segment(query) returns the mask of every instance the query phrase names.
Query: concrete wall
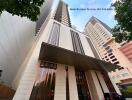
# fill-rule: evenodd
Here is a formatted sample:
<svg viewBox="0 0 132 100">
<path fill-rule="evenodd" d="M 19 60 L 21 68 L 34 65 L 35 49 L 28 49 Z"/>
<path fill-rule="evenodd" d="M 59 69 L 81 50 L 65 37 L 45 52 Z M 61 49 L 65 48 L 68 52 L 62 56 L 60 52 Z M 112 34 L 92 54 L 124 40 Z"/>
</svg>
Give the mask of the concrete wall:
<svg viewBox="0 0 132 100">
<path fill-rule="evenodd" d="M 85 55 L 93 57 L 95 57 L 91 48 L 90 45 L 86 39 L 85 35 L 81 34 L 79 34 L 81 42 L 82 42 L 83 50 L 84 48 Z"/>
<path fill-rule="evenodd" d="M 52 27 L 53 22 L 54 21 L 50 20 L 47 25 L 42 34 L 39 40 L 38 40 L 36 45 L 30 58 L 27 64 L 26 65 L 25 71 L 24 72 L 21 78 L 22 79 L 17 79 L 19 82 L 18 81 L 19 85 L 17 84 L 15 84 L 19 86 L 18 87 L 15 95 L 13 99 L 14 100 L 28 100 L 30 96 L 32 90 L 36 75 L 38 64 L 39 64 L 38 59 L 39 54 L 42 41 L 43 42 L 47 42 L 48 40 L 50 31 Z"/>
<path fill-rule="evenodd" d="M 129 42 L 125 44 L 119 48 L 122 53 L 132 62 L 132 41 Z"/>
<path fill-rule="evenodd" d="M 77 85 L 76 81 L 75 70 L 74 66 L 68 66 L 69 82 L 69 88 L 70 100 L 78 100 L 78 94 Z"/>
<path fill-rule="evenodd" d="M 13 16 L 7 12 L 4 11 L 1 15 L 0 18 L 0 65 L 3 70 L 1 79 L 2 79 L 3 82 L 8 85 L 12 85 L 11 84 L 14 78 L 17 73 L 17 72 L 20 67 L 20 66 L 26 57 L 28 53 L 33 45 L 35 41 L 35 22 L 33 22 L 26 18 L 25 17 L 23 18 L 17 16 Z"/>
<path fill-rule="evenodd" d="M 57 64 L 56 75 L 55 88 L 54 100 L 66 100 L 66 74 L 65 65 L 59 64 Z"/>
<path fill-rule="evenodd" d="M 59 42 L 59 46 L 66 49 L 74 51 L 73 50 L 72 41 L 70 32 L 70 28 L 62 24 L 61 23 L 60 33 Z"/>
<path fill-rule="evenodd" d="M 90 70 L 86 72 L 87 83 L 89 86 L 89 88 L 92 100 L 104 100 L 103 92 L 100 85 L 96 75 L 94 71 L 92 70 Z"/>
</svg>

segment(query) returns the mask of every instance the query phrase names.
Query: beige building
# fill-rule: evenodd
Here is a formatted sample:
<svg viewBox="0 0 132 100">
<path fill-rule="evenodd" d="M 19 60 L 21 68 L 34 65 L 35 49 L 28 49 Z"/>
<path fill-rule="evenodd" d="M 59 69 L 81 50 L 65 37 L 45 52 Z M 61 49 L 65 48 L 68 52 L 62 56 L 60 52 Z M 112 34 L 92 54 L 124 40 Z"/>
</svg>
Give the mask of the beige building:
<svg viewBox="0 0 132 100">
<path fill-rule="evenodd" d="M 127 84 L 132 83 L 131 78 L 132 80 L 132 64 L 127 58 L 120 50 L 119 47 L 121 46 L 115 42 L 113 37 L 112 36 L 111 29 L 106 24 L 102 22 L 98 19 L 94 17 L 91 17 L 91 18 L 87 24 L 86 23 L 85 30 L 85 34 L 87 34 L 96 50 L 99 56 L 99 58 L 107 62 L 114 63 L 112 64 L 120 65 L 122 68 L 119 70 L 114 71 L 116 72 L 110 72 L 110 75 L 114 81 L 114 82 L 119 83 Z M 130 80 L 129 82 L 124 80 Z"/>
<path fill-rule="evenodd" d="M 86 35 L 72 28 L 71 27 L 67 6 L 64 2 L 60 1 L 57 7 L 57 9 L 54 15 L 54 17 L 52 16 L 48 16 L 48 21 L 46 25 L 44 24 L 42 25 L 40 33 L 40 36 L 29 59 L 25 65 L 25 70 L 22 74 L 21 78 L 16 76 L 16 81 L 18 82 L 14 85 L 18 86 L 14 97 L 13 100 L 104 100 L 105 97 L 104 97 L 107 92 L 109 94 L 114 92 L 115 93 L 120 94 L 119 90 L 115 84 L 111 79 L 108 74 L 108 72 L 113 71 L 120 68 L 119 66 L 97 59 L 96 59 L 95 55 L 92 50 L 89 42 L 89 37 Z M 65 14 L 61 13 L 65 11 Z M 45 28 L 43 28 L 43 25 L 45 26 Z M 18 75 L 19 77 L 19 72 Z"/>
<path fill-rule="evenodd" d="M 132 62 L 132 41 L 131 41 L 127 43 L 123 43 L 121 47 L 119 48 L 122 53 Z"/>
</svg>

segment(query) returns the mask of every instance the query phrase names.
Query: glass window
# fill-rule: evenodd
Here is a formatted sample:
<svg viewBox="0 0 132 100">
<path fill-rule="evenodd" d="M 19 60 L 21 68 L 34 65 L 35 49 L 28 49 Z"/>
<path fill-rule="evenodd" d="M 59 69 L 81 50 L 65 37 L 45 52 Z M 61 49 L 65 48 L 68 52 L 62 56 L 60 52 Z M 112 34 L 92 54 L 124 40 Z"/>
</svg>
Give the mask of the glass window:
<svg viewBox="0 0 132 100">
<path fill-rule="evenodd" d="M 57 65 L 52 63 L 45 62 L 41 62 L 40 67 L 39 65 L 37 72 L 38 70 L 37 74 L 38 73 L 35 80 L 33 88 L 31 93 L 30 98 L 29 100 L 54 100 L 55 83 L 55 77 L 56 69 Z"/>
<path fill-rule="evenodd" d="M 115 62 L 113 61 L 117 61 L 117 59 L 115 57 L 112 61 Z"/>
<path fill-rule="evenodd" d="M 77 33 L 73 31 L 71 31 L 72 42 L 74 51 L 79 53 L 84 54 L 84 52 L 80 38 L 78 33 Z"/>
<path fill-rule="evenodd" d="M 59 41 L 60 29 L 60 25 L 59 24 L 54 22 L 53 25 L 50 35 L 48 41 L 48 43 L 54 45 L 58 46 L 59 45 Z"/>
<path fill-rule="evenodd" d="M 128 73 L 121 74 L 123 75 L 121 76 L 125 77 L 129 75 Z"/>
<path fill-rule="evenodd" d="M 79 100 L 91 100 L 89 89 L 88 87 L 86 78 L 85 73 L 84 71 L 81 71 L 77 69 L 75 69 L 75 71 L 77 86 L 78 92 Z"/>
</svg>

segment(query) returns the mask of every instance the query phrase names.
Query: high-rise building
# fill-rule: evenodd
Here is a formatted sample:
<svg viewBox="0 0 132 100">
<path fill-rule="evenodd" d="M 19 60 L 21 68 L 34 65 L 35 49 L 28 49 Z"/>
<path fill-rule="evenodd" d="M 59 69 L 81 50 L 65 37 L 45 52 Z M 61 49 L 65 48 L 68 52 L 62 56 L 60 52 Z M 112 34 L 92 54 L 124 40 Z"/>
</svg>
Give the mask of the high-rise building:
<svg viewBox="0 0 132 100">
<path fill-rule="evenodd" d="M 60 1 L 57 8 L 56 12 L 50 18 L 46 26 L 43 30 L 39 39 L 30 57 L 26 64 L 25 70 L 23 73 L 21 78 L 16 78 L 16 82 L 17 81 L 19 85 L 18 86 L 14 97 L 13 100 L 104 100 L 104 97 L 105 93 L 110 93 L 112 92 L 120 94 L 120 92 L 116 85 L 113 83 L 107 72 L 112 71 L 113 71 L 117 68 L 119 69 L 120 67 L 116 65 L 111 64 L 111 63 L 96 59 L 97 54 L 96 51 L 92 51 L 92 46 L 90 42 L 89 44 L 89 37 L 86 35 L 72 28 L 71 27 L 68 9 L 66 4 L 64 2 Z"/>
<path fill-rule="evenodd" d="M 104 23 L 98 19 L 94 17 L 91 17 L 91 18 L 88 22 L 85 27 L 85 31 L 88 36 L 90 39 L 98 54 L 100 58 L 101 59 L 107 62 L 114 63 L 112 64 L 120 65 L 122 68 L 119 70 L 114 71 L 116 72 L 111 72 L 111 76 L 116 83 L 128 84 L 132 83 L 132 67 L 131 69 L 132 65 L 132 64 L 126 57 L 119 49 L 120 45 L 114 41 L 114 38 L 112 36 L 111 30 L 109 26 L 108 26 Z M 126 80 L 128 81 L 125 81 Z"/>
<path fill-rule="evenodd" d="M 69 16 L 68 9 L 68 5 L 62 1 L 61 0 L 58 6 L 55 14 L 54 19 L 63 24 L 67 26 L 71 27 L 70 17 Z"/>
</svg>

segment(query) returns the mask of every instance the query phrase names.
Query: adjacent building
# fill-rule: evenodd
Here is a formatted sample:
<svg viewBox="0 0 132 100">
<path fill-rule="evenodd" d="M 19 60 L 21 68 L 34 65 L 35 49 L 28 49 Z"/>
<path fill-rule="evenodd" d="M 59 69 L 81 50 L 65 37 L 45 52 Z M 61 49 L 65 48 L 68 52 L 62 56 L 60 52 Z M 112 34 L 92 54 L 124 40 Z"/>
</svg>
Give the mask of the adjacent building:
<svg viewBox="0 0 132 100">
<path fill-rule="evenodd" d="M 124 44 L 119 48 L 124 55 L 132 62 L 132 41 L 129 42 Z"/>
<path fill-rule="evenodd" d="M 64 2 L 60 1 L 55 12 L 53 16 L 49 16 L 49 18 L 48 22 L 45 27 L 41 32 L 41 35 L 34 48 L 29 60 L 27 61 L 26 66 L 21 78 L 20 79 L 18 87 L 14 97 L 13 100 L 104 100 L 104 94 L 114 92 L 120 94 L 120 92 L 107 73 L 116 69 L 120 69 L 120 66 L 114 65 L 108 62 L 103 61 L 96 58 L 96 56 L 101 57 L 97 55 L 96 51 L 92 51 L 92 48 L 96 48 L 91 45 L 91 41 L 89 41 L 90 38 L 86 35 L 76 30 L 71 27 L 70 19 L 68 10 L 68 6 Z"/>
<path fill-rule="evenodd" d="M 108 62 L 118 65 L 120 65 L 122 68 L 118 70 L 117 69 L 114 73 L 113 71 L 110 73 L 113 80 L 117 83 L 128 84 L 132 83 L 132 64 L 125 55 L 120 51 L 124 51 L 127 50 L 123 47 L 122 46 L 119 50 L 120 45 L 119 44 L 115 42 L 114 38 L 112 37 L 112 33 L 110 27 L 108 26 L 104 23 L 98 19 L 94 17 L 91 17 L 91 18 L 87 24 L 86 23 L 85 30 L 85 34 L 87 34 L 90 39 L 90 40 L 92 43 L 92 44 L 95 48 L 100 59 L 104 60 L 104 61 Z M 130 47 L 128 48 L 130 52 Z"/>
</svg>

